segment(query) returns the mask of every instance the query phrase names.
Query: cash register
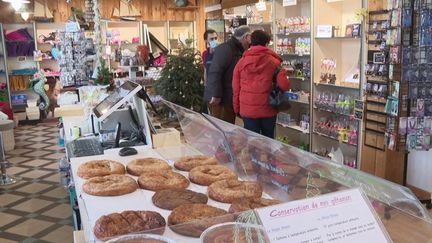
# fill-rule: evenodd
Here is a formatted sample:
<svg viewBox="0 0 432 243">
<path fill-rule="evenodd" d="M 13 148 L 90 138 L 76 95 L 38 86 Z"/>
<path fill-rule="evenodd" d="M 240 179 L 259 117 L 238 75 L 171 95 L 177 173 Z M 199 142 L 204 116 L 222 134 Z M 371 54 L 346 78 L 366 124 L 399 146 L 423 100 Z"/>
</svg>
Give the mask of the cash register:
<svg viewBox="0 0 432 243">
<path fill-rule="evenodd" d="M 104 149 L 115 148 L 120 146 L 120 135 L 122 131 L 133 130 L 135 133 L 135 142 L 147 145 L 152 145 L 149 122 L 143 95 L 144 90 L 141 85 L 135 83 L 130 81 L 126 81 L 117 88 L 108 96 L 93 108 L 93 113 L 91 117 L 91 124 L 94 136 L 80 138 L 72 141 L 66 144 L 67 153 L 69 158 L 88 156 L 103 154 Z M 105 128 L 111 128 L 115 125 L 115 139 L 109 143 L 101 143 L 97 135 L 99 131 Z M 133 109 L 130 104 L 128 108 L 122 109 L 118 109 L 132 99 Z M 129 143 L 128 145 L 133 145 Z"/>
</svg>

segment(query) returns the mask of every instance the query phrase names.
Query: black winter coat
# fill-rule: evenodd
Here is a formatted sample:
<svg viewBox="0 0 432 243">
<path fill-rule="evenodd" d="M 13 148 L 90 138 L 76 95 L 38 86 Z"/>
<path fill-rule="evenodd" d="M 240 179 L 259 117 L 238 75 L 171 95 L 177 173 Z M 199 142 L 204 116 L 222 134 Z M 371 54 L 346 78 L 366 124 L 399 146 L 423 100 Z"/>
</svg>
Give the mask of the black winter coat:
<svg viewBox="0 0 432 243">
<path fill-rule="evenodd" d="M 214 52 L 212 62 L 208 71 L 206 85 L 204 95 L 204 99 L 208 102 L 214 97 L 222 98 L 222 104 L 227 104 L 232 105 L 233 95 L 232 84 L 233 72 L 236 65 L 242 56 L 244 49 L 240 42 L 236 38 L 232 37 L 232 38 L 217 47 Z"/>
</svg>

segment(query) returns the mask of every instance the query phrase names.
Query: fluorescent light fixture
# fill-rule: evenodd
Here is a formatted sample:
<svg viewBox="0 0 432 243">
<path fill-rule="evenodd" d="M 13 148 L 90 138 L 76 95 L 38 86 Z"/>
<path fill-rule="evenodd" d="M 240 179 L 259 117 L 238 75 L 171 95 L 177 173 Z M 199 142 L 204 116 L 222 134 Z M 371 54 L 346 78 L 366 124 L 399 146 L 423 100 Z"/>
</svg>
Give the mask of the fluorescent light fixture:
<svg viewBox="0 0 432 243">
<path fill-rule="evenodd" d="M 3 2 L 7 2 L 11 4 L 11 6 L 15 9 L 13 10 L 17 11 L 21 8 L 23 4 L 30 3 L 28 0 L 2 0 Z"/>
</svg>

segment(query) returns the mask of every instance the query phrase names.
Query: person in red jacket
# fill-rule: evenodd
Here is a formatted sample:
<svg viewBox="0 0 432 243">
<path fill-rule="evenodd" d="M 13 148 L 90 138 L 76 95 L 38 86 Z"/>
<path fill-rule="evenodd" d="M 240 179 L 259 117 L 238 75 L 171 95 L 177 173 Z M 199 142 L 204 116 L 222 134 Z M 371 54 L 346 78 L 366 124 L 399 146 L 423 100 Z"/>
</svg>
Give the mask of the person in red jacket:
<svg viewBox="0 0 432 243">
<path fill-rule="evenodd" d="M 233 106 L 235 113 L 240 115 L 243 119 L 245 128 L 268 137 L 273 138 L 278 110 L 272 107 L 269 103 L 269 97 L 272 87 L 273 75 L 277 66 L 281 66 L 282 59 L 273 51 L 267 47 L 270 41 L 270 36 L 265 32 L 261 30 L 255 30 L 251 36 L 251 48 L 245 52 L 235 67 L 232 86 L 233 88 Z M 277 75 L 277 86 L 283 91 L 288 91 L 290 84 L 286 74 L 286 70 L 282 68 Z"/>
</svg>

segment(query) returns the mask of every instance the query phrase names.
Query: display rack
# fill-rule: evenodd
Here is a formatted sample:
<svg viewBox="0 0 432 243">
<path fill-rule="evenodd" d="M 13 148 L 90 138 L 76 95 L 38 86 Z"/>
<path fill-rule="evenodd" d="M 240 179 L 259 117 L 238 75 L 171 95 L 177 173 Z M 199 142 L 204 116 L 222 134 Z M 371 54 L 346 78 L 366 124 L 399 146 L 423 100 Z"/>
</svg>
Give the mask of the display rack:
<svg viewBox="0 0 432 243">
<path fill-rule="evenodd" d="M 3 35 L 0 35 L 0 102 L 5 102 L 9 103 L 9 107 L 12 108 L 12 105 L 10 101 L 10 87 L 8 79 L 8 74 L 6 58 L 6 47 Z M 2 34 L 3 32 L 3 26 L 4 25 L 0 24 L 0 30 Z"/>
<path fill-rule="evenodd" d="M 366 77 L 365 92 L 364 138 L 363 140 L 361 169 L 367 172 L 387 179 L 397 183 L 404 184 L 405 180 L 406 154 L 399 148 L 404 147 L 405 142 L 401 140 L 397 133 L 399 126 L 399 116 L 407 112 L 402 98 L 407 90 L 402 84 L 401 68 L 400 59 L 402 50 L 401 47 L 401 17 L 402 1 L 387 1 L 379 2 L 375 1 L 369 3 L 368 8 L 369 12 L 367 28 L 367 62 L 365 66 L 365 73 Z"/>
<path fill-rule="evenodd" d="M 363 77 L 361 72 L 363 59 L 362 29 L 361 20 L 356 18 L 356 11 L 362 8 L 362 0 L 332 1 L 316 0 L 312 6 L 313 10 L 312 20 L 313 24 L 313 53 L 312 57 L 313 61 L 312 81 L 313 85 L 312 127 L 312 151 L 322 156 L 328 156 L 331 151 L 341 149 L 343 156 L 338 162 L 355 168 L 359 168 L 360 155 L 358 145 L 361 132 L 361 122 L 354 115 L 354 101 L 360 98 L 361 92 L 361 84 Z M 327 36 L 322 30 L 324 27 L 328 30 Z"/>
<path fill-rule="evenodd" d="M 6 50 L 5 53 L 7 69 L 8 70 L 7 77 L 10 93 L 10 98 L 13 112 L 19 121 L 30 120 L 39 120 L 39 111 L 36 107 L 39 96 L 31 90 L 29 88 L 30 80 L 32 76 L 37 70 L 37 64 L 33 59 L 33 51 L 35 48 L 35 23 L 29 24 L 4 24 L 2 34 L 5 41 Z M 5 35 L 10 31 L 15 31 L 20 29 L 24 31 L 22 36 L 17 40 L 8 40 Z M 32 115 L 28 114 L 29 109 L 32 109 Z"/>
<path fill-rule="evenodd" d="M 37 41 L 36 42 L 36 51 L 41 51 L 42 55 L 38 62 L 38 69 L 45 72 L 47 78 L 51 77 L 56 78 L 60 76 L 60 67 L 58 61 L 54 58 L 52 54 L 53 48 L 57 49 L 58 45 L 58 41 L 55 40 L 58 31 L 64 31 L 65 27 L 65 23 L 35 23 L 36 37 Z M 44 38 L 49 38 L 51 36 L 51 40 L 44 40 Z"/>
<path fill-rule="evenodd" d="M 273 6 L 275 22 L 273 26 L 274 30 L 273 36 L 275 51 L 280 55 L 283 60 L 283 65 L 287 70 L 287 74 L 290 81 L 291 89 L 287 94 L 290 105 L 290 109 L 282 111 L 278 116 L 278 120 L 276 130 L 276 137 L 280 140 L 309 151 L 311 141 L 310 120 L 311 98 L 310 100 L 311 88 L 311 33 L 311 23 L 310 23 L 312 3 L 308 0 L 298 1 L 297 5 L 284 7 L 282 0 L 275 0 Z"/>
<path fill-rule="evenodd" d="M 125 50 L 129 50 L 130 52 L 135 53 L 137 46 L 143 44 L 142 25 L 142 21 L 106 21 L 104 28 L 105 34 L 103 43 L 106 44 L 107 48 L 111 50 L 106 53 L 113 53 L 120 52 Z M 111 56 L 109 60 L 110 71 L 115 71 L 118 69 L 123 71 L 127 71 L 119 67 L 124 66 L 130 66 L 122 64 L 118 57 L 122 55 L 109 55 Z"/>
</svg>

